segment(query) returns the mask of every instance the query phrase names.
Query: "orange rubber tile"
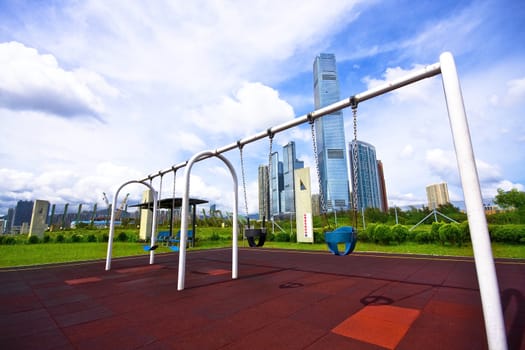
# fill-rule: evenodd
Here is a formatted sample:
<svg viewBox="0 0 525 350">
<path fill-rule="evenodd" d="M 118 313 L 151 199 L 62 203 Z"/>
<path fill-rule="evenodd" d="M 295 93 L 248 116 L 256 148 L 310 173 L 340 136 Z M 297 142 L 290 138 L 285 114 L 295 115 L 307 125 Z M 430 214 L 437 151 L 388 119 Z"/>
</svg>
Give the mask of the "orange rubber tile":
<svg viewBox="0 0 525 350">
<path fill-rule="evenodd" d="M 386 305 L 381 305 L 377 306 L 369 306 L 365 307 L 332 329 L 332 332 L 344 336 L 383 347 L 389 349 L 394 349 L 404 337 L 412 324 L 420 314 L 419 310 Z"/>
<path fill-rule="evenodd" d="M 85 277 L 87 278 L 83 278 L 67 280 L 64 282 L 69 285 L 75 285 L 87 283 L 98 282 L 102 280 L 100 277 Z"/>
</svg>

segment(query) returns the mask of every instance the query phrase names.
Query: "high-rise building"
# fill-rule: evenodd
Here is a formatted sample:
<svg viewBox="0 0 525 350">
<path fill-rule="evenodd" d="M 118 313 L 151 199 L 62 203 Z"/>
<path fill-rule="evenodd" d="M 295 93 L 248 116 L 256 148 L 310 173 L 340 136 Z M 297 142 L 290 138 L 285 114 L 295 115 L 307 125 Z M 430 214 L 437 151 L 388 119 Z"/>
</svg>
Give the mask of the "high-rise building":
<svg viewBox="0 0 525 350">
<path fill-rule="evenodd" d="M 278 152 L 273 152 L 270 157 L 270 187 L 269 191 L 270 205 L 270 216 L 278 215 L 281 211 L 280 205 L 281 203 L 280 197 L 283 186 L 283 164 L 279 160 L 279 156 Z"/>
<path fill-rule="evenodd" d="M 269 192 L 268 169 L 268 165 L 260 165 L 258 169 L 258 193 L 259 213 L 259 217 L 261 220 L 264 216 L 268 220 L 270 216 L 270 201 Z"/>
<path fill-rule="evenodd" d="M 381 205 L 381 211 L 386 213 L 387 211 L 388 213 L 388 203 L 384 173 L 383 166 L 381 160 L 377 160 L 378 177 L 380 189 Z"/>
<path fill-rule="evenodd" d="M 283 147 L 283 188 L 281 198 L 281 211 L 286 213 L 295 212 L 295 202 L 294 179 L 294 173 L 295 169 L 304 168 L 304 162 L 296 159 L 295 143 L 292 141 Z"/>
<path fill-rule="evenodd" d="M 26 201 L 20 200 L 18 202 L 14 213 L 13 226 L 22 226 L 23 222 L 29 224 L 31 221 L 31 217 L 33 209 L 33 205 L 34 205 L 33 201 Z"/>
<path fill-rule="evenodd" d="M 435 210 L 438 206 L 446 204 L 450 202 L 447 183 L 443 182 L 444 183 L 433 184 L 426 187 L 427 198 L 428 202 L 428 207 Z"/>
<path fill-rule="evenodd" d="M 335 209 L 348 209 L 349 205 L 349 188 L 347 162 L 345 148 L 345 136 L 342 110 L 318 119 L 317 118 L 315 130 L 317 145 L 317 155 L 320 179 L 320 191 L 323 196 L 326 211 L 331 211 Z M 316 57 L 313 65 L 314 77 L 314 100 L 316 109 L 324 107 L 340 100 L 340 91 L 337 72 L 335 55 L 323 53 Z"/>
<path fill-rule="evenodd" d="M 296 159 L 295 143 L 292 141 L 283 146 L 283 162 L 280 161 L 278 152 L 273 152 L 270 158 L 270 169 L 269 174 L 270 178 L 269 185 L 269 217 L 282 214 L 295 212 L 295 201 L 294 178 L 294 173 L 295 169 L 304 168 L 304 162 Z M 265 184 L 262 180 L 262 170 L 263 164 L 259 168 L 259 207 L 260 217 L 263 209 L 262 195 L 264 190 Z"/>
<path fill-rule="evenodd" d="M 353 156 L 355 147 L 357 146 L 357 194 L 358 202 L 357 209 L 360 210 L 364 208 L 377 208 L 383 210 L 383 203 L 381 185 L 379 174 L 378 162 L 376 158 L 376 154 L 375 147 L 368 143 L 361 141 L 352 141 L 349 146 L 350 167 L 352 182 L 354 178 L 354 158 Z M 383 188 L 384 186 L 384 179 L 383 181 Z"/>
</svg>

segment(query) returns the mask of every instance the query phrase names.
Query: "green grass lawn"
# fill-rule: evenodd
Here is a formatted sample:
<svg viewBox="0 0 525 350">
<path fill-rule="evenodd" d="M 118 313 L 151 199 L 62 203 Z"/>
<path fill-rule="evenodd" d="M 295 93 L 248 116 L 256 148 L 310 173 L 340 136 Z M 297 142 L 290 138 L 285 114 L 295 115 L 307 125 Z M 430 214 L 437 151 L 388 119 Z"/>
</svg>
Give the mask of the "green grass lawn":
<svg viewBox="0 0 525 350">
<path fill-rule="evenodd" d="M 107 248 L 107 243 L 42 243 L 35 244 L 0 245 L 0 268 L 8 267 L 38 265 L 57 263 L 96 260 L 102 260 L 106 258 Z M 463 247 L 443 246 L 436 244 L 417 244 L 410 241 L 400 245 L 381 245 L 364 242 L 358 242 L 355 252 L 377 252 L 453 256 L 473 256 L 472 246 L 468 245 Z M 512 258 L 525 259 L 525 246 L 493 243 L 493 255 L 498 258 Z M 144 251 L 141 243 L 114 242 L 112 257 L 118 257 L 148 255 L 148 252 Z M 263 247 L 268 248 L 324 251 L 328 254 L 326 244 L 314 244 L 283 242 L 267 242 Z M 225 240 L 200 241 L 195 248 L 189 250 L 231 247 L 231 241 Z M 160 246 L 155 252 L 163 253 L 172 252 L 168 248 Z M 239 247 L 248 247 L 247 242 L 240 240 Z"/>
</svg>

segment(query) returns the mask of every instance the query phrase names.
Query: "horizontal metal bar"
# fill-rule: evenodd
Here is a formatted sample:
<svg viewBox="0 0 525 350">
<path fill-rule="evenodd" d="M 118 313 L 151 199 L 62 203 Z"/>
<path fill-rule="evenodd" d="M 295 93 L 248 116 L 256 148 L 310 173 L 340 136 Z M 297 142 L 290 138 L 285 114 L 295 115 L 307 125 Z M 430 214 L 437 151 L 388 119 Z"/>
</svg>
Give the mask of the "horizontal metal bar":
<svg viewBox="0 0 525 350">
<path fill-rule="evenodd" d="M 353 96 L 344 99 L 301 116 L 295 118 L 287 122 L 270 128 L 265 131 L 249 136 L 238 141 L 214 150 L 216 155 L 241 147 L 245 145 L 273 135 L 304 123 L 313 122 L 317 119 L 333 113 L 345 108 L 354 106 L 359 103 L 389 92 L 423 79 L 432 77 L 441 73 L 441 66 L 439 62 L 425 67 L 399 79 L 383 84 Z M 144 179 L 140 180 L 142 182 L 154 179 L 156 177 L 161 176 L 186 166 L 187 161 L 175 165 L 168 169 L 159 171 L 157 174 L 152 174 Z M 209 158 L 210 156 L 199 158 L 199 161 Z"/>
</svg>

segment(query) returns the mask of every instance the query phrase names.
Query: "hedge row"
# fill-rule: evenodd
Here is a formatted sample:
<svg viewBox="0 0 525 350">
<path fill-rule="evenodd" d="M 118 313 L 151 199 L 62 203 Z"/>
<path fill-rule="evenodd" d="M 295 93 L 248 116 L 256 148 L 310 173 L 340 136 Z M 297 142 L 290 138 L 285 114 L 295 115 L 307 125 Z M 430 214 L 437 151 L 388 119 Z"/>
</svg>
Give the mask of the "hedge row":
<svg viewBox="0 0 525 350">
<path fill-rule="evenodd" d="M 456 245 L 461 246 L 466 242 L 470 241 L 470 234 L 468 222 L 464 222 L 460 224 L 454 223 L 434 222 L 429 230 L 416 229 L 411 231 L 405 226 L 399 225 L 390 226 L 382 224 L 372 224 L 367 226 L 366 230 L 361 230 L 358 234 L 358 239 L 362 241 L 372 242 L 380 244 L 398 244 L 407 241 L 411 241 L 422 244 L 433 243 Z M 491 241 L 514 244 L 525 244 L 525 225 L 489 225 L 489 234 Z"/>
<path fill-rule="evenodd" d="M 110 236 L 106 233 L 100 234 L 81 234 L 72 232 L 72 233 L 44 234 L 43 238 L 39 238 L 38 236 L 18 235 L 5 234 L 0 236 L 0 245 L 28 244 L 47 243 L 72 243 L 95 242 L 108 242 Z M 138 241 L 137 235 L 124 232 L 115 234 L 114 241 L 127 242 L 134 242 Z"/>
</svg>

